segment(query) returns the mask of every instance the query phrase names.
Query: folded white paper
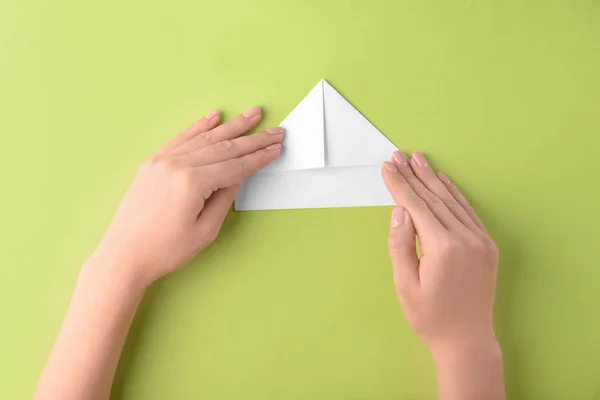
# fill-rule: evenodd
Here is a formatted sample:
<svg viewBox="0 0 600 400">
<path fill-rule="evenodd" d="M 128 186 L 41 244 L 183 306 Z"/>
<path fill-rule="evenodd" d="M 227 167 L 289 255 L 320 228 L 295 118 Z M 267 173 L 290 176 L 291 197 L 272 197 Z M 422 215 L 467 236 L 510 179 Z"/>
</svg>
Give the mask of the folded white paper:
<svg viewBox="0 0 600 400">
<path fill-rule="evenodd" d="M 396 147 L 330 85 L 322 79 L 280 125 L 285 129 L 282 152 L 279 158 L 260 172 L 248 178 L 242 183 L 235 201 L 235 210 L 260 210 L 394 205 L 392 199 L 381 179 L 381 164 L 390 158 Z"/>
</svg>

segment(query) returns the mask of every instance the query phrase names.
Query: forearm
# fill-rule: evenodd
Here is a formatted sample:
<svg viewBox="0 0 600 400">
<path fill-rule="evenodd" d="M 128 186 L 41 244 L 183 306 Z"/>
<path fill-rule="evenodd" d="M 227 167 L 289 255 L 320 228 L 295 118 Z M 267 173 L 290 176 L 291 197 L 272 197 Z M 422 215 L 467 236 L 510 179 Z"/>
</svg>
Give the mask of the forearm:
<svg viewBox="0 0 600 400">
<path fill-rule="evenodd" d="M 502 355 L 500 347 L 496 339 L 482 342 L 473 341 L 465 344 L 443 347 L 432 349 L 432 353 L 436 367 L 438 386 L 439 400 L 504 400 L 505 396 Z"/>
<path fill-rule="evenodd" d="M 49 399 L 108 399 L 118 360 L 135 313 L 144 292 L 143 287 L 138 287 L 134 280 L 126 276 L 126 267 L 98 259 L 87 261 L 81 270 L 67 315 L 38 385 L 35 396 L 36 400 Z"/>
</svg>

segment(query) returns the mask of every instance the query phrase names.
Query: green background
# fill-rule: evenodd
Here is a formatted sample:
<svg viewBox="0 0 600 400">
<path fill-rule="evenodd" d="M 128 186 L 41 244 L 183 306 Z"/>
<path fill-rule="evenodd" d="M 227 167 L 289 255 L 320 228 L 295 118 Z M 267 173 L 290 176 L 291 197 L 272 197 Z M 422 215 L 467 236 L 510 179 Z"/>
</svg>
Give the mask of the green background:
<svg viewBox="0 0 600 400">
<path fill-rule="evenodd" d="M 0 318 L 0 399 L 29 398 L 63 319 L 79 268 L 101 237 L 137 166 L 177 132 L 215 107 L 225 111 L 227 119 L 257 103 L 265 109 L 264 127 L 278 124 L 320 78 L 325 78 L 401 149 L 424 151 L 430 161 L 460 185 L 477 208 L 502 252 L 494 321 L 504 351 L 507 389 L 510 399 L 600 399 L 600 221 L 598 149 L 600 142 L 600 2 L 594 0 L 420 1 L 167 1 L 1 0 L 0 5 Z M 189 266 L 151 287 L 137 315 L 118 372 L 112 396 L 117 399 L 429 399 L 436 396 L 434 369 L 427 351 L 406 324 L 394 294 L 386 246 L 390 208 L 353 208 L 345 209 L 233 213 L 217 241 Z"/>
</svg>

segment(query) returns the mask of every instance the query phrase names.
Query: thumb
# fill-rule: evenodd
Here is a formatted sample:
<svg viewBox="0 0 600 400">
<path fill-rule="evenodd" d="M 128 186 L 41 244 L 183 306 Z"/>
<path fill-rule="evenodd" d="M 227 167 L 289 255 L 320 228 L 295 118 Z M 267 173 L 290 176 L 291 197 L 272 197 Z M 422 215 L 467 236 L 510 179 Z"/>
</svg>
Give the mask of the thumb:
<svg viewBox="0 0 600 400">
<path fill-rule="evenodd" d="M 215 240 L 221 228 L 235 198 L 238 189 L 238 185 L 234 185 L 223 189 L 219 189 L 210 196 L 199 216 L 197 222 L 198 243 L 203 247 Z"/>
<path fill-rule="evenodd" d="M 416 249 L 416 242 L 415 231 L 413 223 L 409 213 L 402 206 L 396 206 L 392 213 L 390 232 L 388 238 L 388 246 L 393 267 L 394 284 L 399 295 L 403 292 L 416 288 L 419 284 L 418 261 Z"/>
</svg>

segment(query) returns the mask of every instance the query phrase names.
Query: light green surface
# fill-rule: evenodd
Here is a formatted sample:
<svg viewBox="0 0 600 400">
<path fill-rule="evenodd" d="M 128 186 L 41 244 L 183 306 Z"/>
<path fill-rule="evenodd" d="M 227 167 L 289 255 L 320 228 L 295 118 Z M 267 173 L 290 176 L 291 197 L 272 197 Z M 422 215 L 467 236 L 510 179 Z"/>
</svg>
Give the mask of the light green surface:
<svg viewBox="0 0 600 400">
<path fill-rule="evenodd" d="M 510 399 L 600 399 L 600 221 L 598 148 L 600 144 L 600 3 L 594 0 L 534 1 L 195 1 L 143 2 L 60 0 L 4 0 L 0 5 L 0 317 L 0 399 L 29 398 L 64 315 L 79 267 L 99 240 L 138 164 L 186 125 L 217 106 L 230 117 L 257 103 L 266 109 L 264 127 L 279 123 L 320 78 L 326 78 L 401 149 L 425 151 L 431 161 L 466 189 L 502 250 L 496 313 L 497 331 L 504 350 L 507 386 Z M 389 208 L 236 213 L 230 216 L 220 238 L 192 266 L 163 280 L 150 290 L 135 321 L 117 376 L 114 399 L 431 399 L 435 393 L 434 370 L 425 348 L 408 328 L 396 302 L 386 250 Z"/>
</svg>

